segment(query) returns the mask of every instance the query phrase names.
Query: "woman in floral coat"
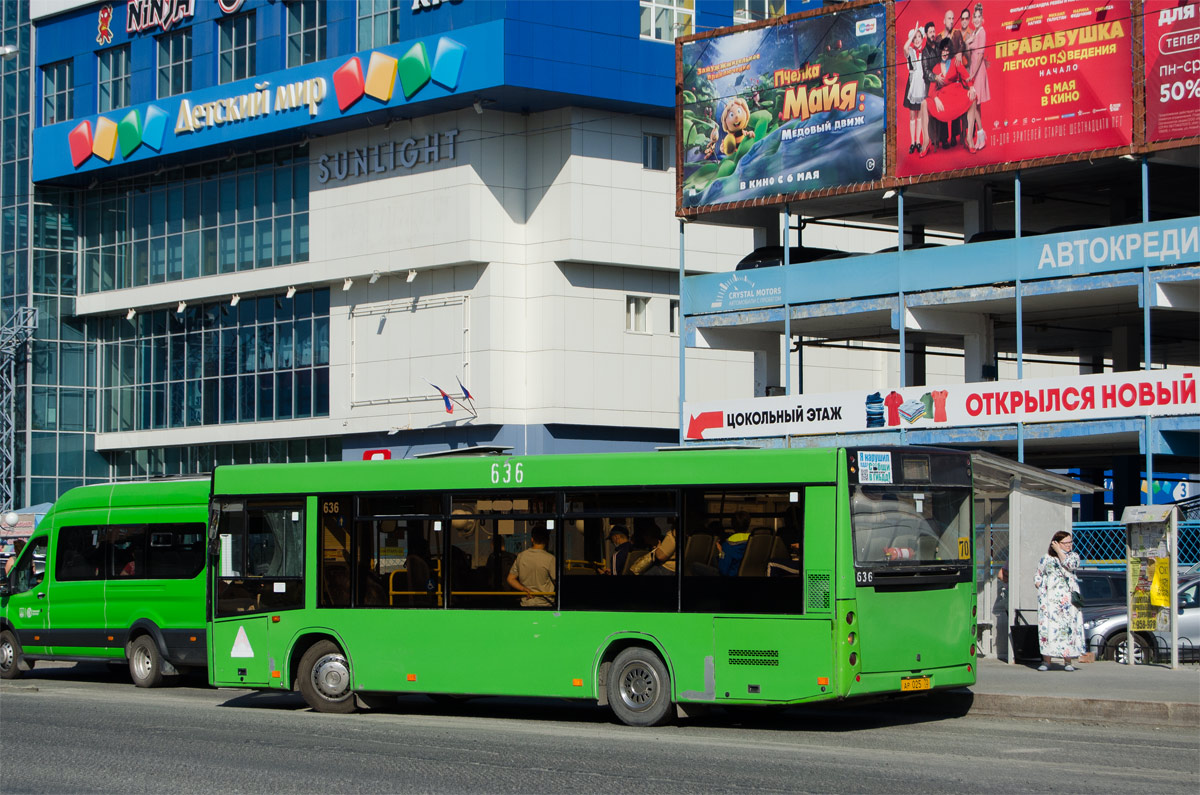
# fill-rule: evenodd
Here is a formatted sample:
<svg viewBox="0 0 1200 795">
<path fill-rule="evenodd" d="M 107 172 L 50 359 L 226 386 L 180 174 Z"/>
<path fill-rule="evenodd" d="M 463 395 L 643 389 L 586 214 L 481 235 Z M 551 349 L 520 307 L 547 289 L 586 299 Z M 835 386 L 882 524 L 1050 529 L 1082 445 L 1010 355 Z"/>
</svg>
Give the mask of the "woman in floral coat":
<svg viewBox="0 0 1200 795">
<path fill-rule="evenodd" d="M 1072 660 L 1084 654 L 1085 643 L 1081 610 L 1072 604 L 1071 593 L 1079 588 L 1073 571 L 1079 566 L 1079 556 L 1072 551 L 1073 542 L 1070 532 L 1058 531 L 1054 535 L 1046 554 L 1039 563 L 1034 581 L 1038 591 L 1038 617 L 1039 643 L 1043 661 L 1037 670 L 1047 671 L 1052 657 L 1063 657 L 1066 671 L 1075 671 Z"/>
</svg>

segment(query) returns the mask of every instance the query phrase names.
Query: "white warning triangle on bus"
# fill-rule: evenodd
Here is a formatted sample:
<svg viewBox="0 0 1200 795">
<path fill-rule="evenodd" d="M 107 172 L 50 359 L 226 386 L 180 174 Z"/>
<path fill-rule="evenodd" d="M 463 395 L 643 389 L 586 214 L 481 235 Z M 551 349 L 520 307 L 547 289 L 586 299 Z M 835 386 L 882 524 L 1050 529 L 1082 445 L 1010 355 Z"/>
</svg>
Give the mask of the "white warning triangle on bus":
<svg viewBox="0 0 1200 795">
<path fill-rule="evenodd" d="M 239 627 L 235 641 L 231 650 L 230 656 L 234 658 L 253 658 L 255 655 L 248 638 L 244 627 Z"/>
</svg>

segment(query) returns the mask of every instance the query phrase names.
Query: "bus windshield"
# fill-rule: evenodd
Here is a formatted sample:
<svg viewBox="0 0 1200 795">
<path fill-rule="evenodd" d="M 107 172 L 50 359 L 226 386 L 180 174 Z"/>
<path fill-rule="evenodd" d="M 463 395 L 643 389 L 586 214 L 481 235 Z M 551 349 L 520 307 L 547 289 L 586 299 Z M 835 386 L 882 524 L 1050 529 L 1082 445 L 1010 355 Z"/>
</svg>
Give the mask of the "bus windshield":
<svg viewBox="0 0 1200 795">
<path fill-rule="evenodd" d="M 970 490 L 965 488 L 860 485 L 853 488 L 851 510 L 856 563 L 857 567 L 905 569 L 935 564 L 968 565 L 970 558 Z"/>
</svg>

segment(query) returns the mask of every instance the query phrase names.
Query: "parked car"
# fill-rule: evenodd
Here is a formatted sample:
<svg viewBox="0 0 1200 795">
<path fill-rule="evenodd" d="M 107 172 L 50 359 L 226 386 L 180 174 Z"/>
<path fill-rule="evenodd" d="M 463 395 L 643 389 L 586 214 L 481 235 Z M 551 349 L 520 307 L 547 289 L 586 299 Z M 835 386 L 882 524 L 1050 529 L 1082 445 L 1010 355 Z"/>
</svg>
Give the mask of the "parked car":
<svg viewBox="0 0 1200 795">
<path fill-rule="evenodd" d="M 1095 652 L 1097 657 L 1124 663 L 1128 662 L 1129 646 L 1128 618 L 1124 600 L 1117 604 L 1088 604 L 1085 596 L 1085 605 L 1083 609 L 1084 630 L 1089 649 Z M 1179 607 L 1178 626 L 1180 659 L 1200 657 L 1200 566 L 1194 566 L 1179 575 L 1178 603 Z M 1133 632 L 1133 656 L 1136 665 L 1170 658 L 1170 632 L 1139 632 Z"/>
<path fill-rule="evenodd" d="M 1126 604 L 1126 571 L 1123 567 L 1115 570 L 1088 568 L 1077 569 L 1076 574 L 1085 605 L 1089 607 L 1097 607 Z"/>
</svg>

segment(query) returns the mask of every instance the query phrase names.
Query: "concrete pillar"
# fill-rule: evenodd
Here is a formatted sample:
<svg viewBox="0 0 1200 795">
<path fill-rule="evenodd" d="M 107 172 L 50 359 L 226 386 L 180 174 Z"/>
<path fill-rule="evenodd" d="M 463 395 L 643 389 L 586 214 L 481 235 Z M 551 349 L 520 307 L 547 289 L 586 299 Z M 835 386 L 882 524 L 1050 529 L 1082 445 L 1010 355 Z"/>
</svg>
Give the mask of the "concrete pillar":
<svg viewBox="0 0 1200 795">
<path fill-rule="evenodd" d="M 1080 521 L 1107 521 L 1107 515 L 1105 511 L 1104 492 L 1100 491 L 1090 495 L 1084 494 L 1080 496 Z M 1080 469 L 1080 481 L 1094 485 L 1103 487 L 1104 470 L 1097 468 Z"/>
<path fill-rule="evenodd" d="M 926 344 L 923 337 L 913 332 L 909 332 L 906 336 L 908 337 L 906 356 L 906 382 L 903 386 L 917 386 L 926 384 Z"/>
<path fill-rule="evenodd" d="M 759 397 L 768 395 L 767 387 L 781 385 L 782 380 L 779 338 L 776 338 L 776 345 L 761 349 L 754 349 L 753 354 L 754 386 L 754 396 Z"/>
<path fill-rule="evenodd" d="M 1112 331 L 1112 348 L 1113 372 L 1123 372 L 1140 370 L 1142 366 L 1140 345 L 1141 341 L 1141 328 L 1126 325 L 1114 327 Z"/>
<path fill-rule="evenodd" d="M 979 333 L 968 333 L 963 336 L 964 359 L 964 381 L 971 383 L 985 381 L 984 367 L 988 367 L 988 373 L 994 372 L 995 354 L 994 324 L 991 317 L 984 315 L 984 329 Z"/>
<path fill-rule="evenodd" d="M 975 234 L 983 229 L 984 217 L 984 206 L 985 202 L 977 199 L 968 199 L 963 201 L 963 229 L 964 241 L 968 240 Z"/>
<path fill-rule="evenodd" d="M 1118 518 L 1122 515 L 1123 509 L 1128 506 L 1135 506 L 1141 504 L 1141 470 L 1145 459 L 1141 456 L 1113 456 L 1113 504 L 1114 516 Z"/>
</svg>

